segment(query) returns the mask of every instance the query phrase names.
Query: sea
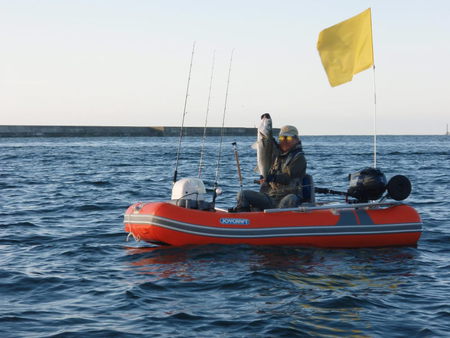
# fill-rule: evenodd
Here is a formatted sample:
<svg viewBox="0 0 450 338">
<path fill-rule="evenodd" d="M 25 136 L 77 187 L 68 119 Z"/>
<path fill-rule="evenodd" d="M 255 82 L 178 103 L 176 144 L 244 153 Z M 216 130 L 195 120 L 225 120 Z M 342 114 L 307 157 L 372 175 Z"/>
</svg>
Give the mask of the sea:
<svg viewBox="0 0 450 338">
<path fill-rule="evenodd" d="M 423 233 L 416 247 L 397 247 L 346 249 L 325 249 L 291 246 L 215 245 L 172 247 L 154 245 L 128 238 L 123 225 L 123 215 L 128 206 L 138 201 L 162 201 L 170 199 L 179 142 L 177 137 L 0 138 L 0 337 L 361 337 L 450 337 L 450 136 L 382 136 L 377 137 L 377 166 L 389 178 L 395 175 L 406 175 L 412 183 L 412 192 L 405 202 L 415 207 L 423 219 Z M 207 137 L 202 148 L 202 138 L 184 137 L 179 148 L 178 178 L 200 176 L 211 189 L 216 182 L 223 192 L 217 199 L 217 207 L 228 208 L 234 205 L 237 192 L 241 189 L 232 142 L 236 142 L 243 179 L 241 188 L 257 190 L 256 153 L 251 147 L 255 140 L 251 137 Z M 303 136 L 302 141 L 310 172 L 317 186 L 346 192 L 349 174 L 374 165 L 372 136 Z M 344 201 L 342 196 L 316 195 L 318 201 Z"/>
</svg>

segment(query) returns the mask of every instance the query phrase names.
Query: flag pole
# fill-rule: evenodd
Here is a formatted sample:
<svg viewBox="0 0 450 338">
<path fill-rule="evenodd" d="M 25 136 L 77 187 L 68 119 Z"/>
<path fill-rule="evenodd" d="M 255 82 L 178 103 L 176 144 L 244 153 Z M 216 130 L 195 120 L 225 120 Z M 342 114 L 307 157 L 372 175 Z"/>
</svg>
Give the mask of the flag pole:
<svg viewBox="0 0 450 338">
<path fill-rule="evenodd" d="M 373 149 L 374 153 L 373 158 L 373 167 L 376 168 L 377 164 L 377 111 L 376 94 L 376 90 L 375 71 L 375 63 L 373 66 L 374 91 L 374 123 L 373 121 L 374 126 L 373 145 Z"/>
<path fill-rule="evenodd" d="M 371 10 L 370 13 L 370 22 L 372 49 L 373 71 L 373 80 L 374 102 L 374 110 L 373 131 L 374 135 L 373 136 L 373 153 L 374 151 L 373 160 L 373 167 L 376 168 L 377 166 L 377 109 L 376 90 L 375 61 L 374 57 L 373 36 L 373 28 Z"/>
</svg>

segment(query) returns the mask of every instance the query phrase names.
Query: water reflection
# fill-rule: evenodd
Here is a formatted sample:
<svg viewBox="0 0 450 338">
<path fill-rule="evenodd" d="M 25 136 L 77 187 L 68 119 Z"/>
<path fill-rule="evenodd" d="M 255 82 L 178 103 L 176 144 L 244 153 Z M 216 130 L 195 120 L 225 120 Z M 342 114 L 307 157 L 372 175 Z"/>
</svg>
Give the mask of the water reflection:
<svg viewBox="0 0 450 338">
<path fill-rule="evenodd" d="M 295 249 L 288 251 L 277 251 L 260 255 L 261 261 L 290 291 L 288 306 L 277 307 L 264 309 L 264 313 L 280 316 L 284 315 L 290 317 L 292 327 L 301 327 L 303 331 L 311 335 L 353 335 L 364 336 L 364 331 L 360 328 L 371 329 L 370 309 L 377 308 L 388 311 L 398 307 L 390 301 L 403 297 L 402 290 L 408 287 L 408 282 L 416 273 L 416 250 L 409 248 L 390 248 L 386 249 L 345 250 Z"/>
<path fill-rule="evenodd" d="M 247 246 L 243 245 L 233 246 L 209 245 L 205 246 L 126 248 L 127 264 L 137 272 L 146 276 L 144 283 L 150 282 L 167 287 L 160 291 L 163 295 L 177 289 L 187 298 L 199 292 L 212 299 L 232 303 L 242 311 L 244 309 L 258 317 L 289 318 L 289 322 L 282 324 L 284 328 L 289 327 L 311 335 L 353 335 L 364 336 L 364 330 L 372 328 L 371 308 L 381 312 L 395 310 L 407 287 L 410 279 L 416 274 L 418 250 L 411 248 L 336 250 L 290 247 Z"/>
<path fill-rule="evenodd" d="M 188 258 L 188 252 L 187 248 L 182 249 L 174 247 L 144 247 L 140 248 L 126 247 L 127 253 L 134 259 L 129 262 L 130 266 L 134 267 L 140 274 L 151 275 L 161 279 L 175 277 L 187 280 L 193 280 L 192 276 L 189 272 L 193 268 Z"/>
<path fill-rule="evenodd" d="M 377 287 L 385 285 L 379 277 L 384 275 L 395 276 L 410 276 L 415 273 L 408 267 L 415 266 L 408 263 L 416 258 L 416 249 L 408 248 L 333 250 L 291 247 L 276 247 L 237 245 L 233 246 L 211 245 L 203 246 L 188 246 L 176 247 L 166 246 L 144 247 L 125 247 L 128 264 L 142 273 L 156 274 L 163 278 L 182 275 L 187 278 L 192 278 L 192 273 L 210 267 L 218 267 L 223 264 L 225 269 L 231 264 L 239 266 L 239 270 L 246 271 L 265 271 L 272 272 L 278 278 L 287 280 L 296 285 L 315 285 L 320 288 L 346 287 L 353 287 L 357 285 L 365 285 L 369 287 Z M 386 281 L 390 289 L 396 287 L 392 280 Z"/>
</svg>

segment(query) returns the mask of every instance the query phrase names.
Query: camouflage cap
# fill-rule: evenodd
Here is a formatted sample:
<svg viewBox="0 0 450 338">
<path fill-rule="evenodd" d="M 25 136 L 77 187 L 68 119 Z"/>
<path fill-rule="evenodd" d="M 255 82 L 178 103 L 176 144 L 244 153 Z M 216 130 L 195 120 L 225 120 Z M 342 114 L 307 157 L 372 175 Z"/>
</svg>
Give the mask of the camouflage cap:
<svg viewBox="0 0 450 338">
<path fill-rule="evenodd" d="M 298 136 L 298 131 L 296 127 L 289 125 L 284 125 L 286 126 L 281 127 L 280 131 L 279 136 Z"/>
</svg>

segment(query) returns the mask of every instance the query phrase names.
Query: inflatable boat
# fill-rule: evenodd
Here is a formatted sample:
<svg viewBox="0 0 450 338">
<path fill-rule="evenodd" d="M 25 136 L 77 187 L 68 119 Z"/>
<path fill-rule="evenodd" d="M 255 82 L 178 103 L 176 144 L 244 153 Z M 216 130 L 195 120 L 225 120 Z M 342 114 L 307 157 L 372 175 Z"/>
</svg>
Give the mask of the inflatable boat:
<svg viewBox="0 0 450 338">
<path fill-rule="evenodd" d="M 399 201 L 387 202 L 383 201 L 375 202 L 371 201 L 356 203 L 305 203 L 296 208 L 274 209 L 246 212 L 233 212 L 216 208 L 210 203 L 204 201 L 203 194 L 206 192 L 200 179 L 184 179 L 176 182 L 172 195 L 172 200 L 164 202 L 135 203 L 126 210 L 124 217 L 125 230 L 138 241 L 142 240 L 150 243 L 172 245 L 233 244 L 268 245 L 293 245 L 329 248 L 348 248 L 402 246 L 416 246 L 422 232 L 422 220 L 414 208 Z"/>
<path fill-rule="evenodd" d="M 395 246 L 416 246 L 422 231 L 422 223 L 417 212 L 410 206 L 400 203 L 345 205 L 333 205 L 299 208 L 295 210 L 282 210 L 274 209 L 258 212 L 230 213 L 224 210 L 205 211 L 185 208 L 166 202 L 155 202 L 151 203 L 138 203 L 129 207 L 125 215 L 125 231 L 132 234 L 135 239 L 158 244 L 180 245 L 199 244 L 244 244 L 267 245 L 294 245 L 335 248 L 349 248 Z"/>
</svg>

